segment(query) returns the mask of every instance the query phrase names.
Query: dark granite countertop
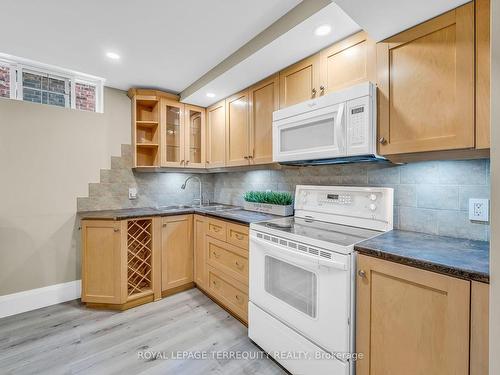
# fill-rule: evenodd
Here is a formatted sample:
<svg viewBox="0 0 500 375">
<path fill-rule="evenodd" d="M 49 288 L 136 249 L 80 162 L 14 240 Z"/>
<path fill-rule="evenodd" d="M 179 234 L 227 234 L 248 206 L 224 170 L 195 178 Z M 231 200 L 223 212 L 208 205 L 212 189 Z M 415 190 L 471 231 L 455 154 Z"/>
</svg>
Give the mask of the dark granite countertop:
<svg viewBox="0 0 500 375">
<path fill-rule="evenodd" d="M 459 278 L 489 283 L 489 242 L 463 239 L 397 230 L 393 230 L 371 239 L 359 243 L 354 247 L 359 253 L 376 257 L 435 272 L 445 274 Z"/>
<path fill-rule="evenodd" d="M 275 219 L 281 217 L 279 216 L 244 210 L 241 207 L 224 205 L 226 209 L 217 211 L 212 208 L 217 204 L 213 204 L 207 207 L 192 207 L 188 206 L 179 208 L 166 207 L 152 208 L 135 208 L 111 210 L 89 211 L 82 211 L 78 212 L 80 220 L 88 219 L 111 220 L 123 220 L 141 217 L 168 216 L 195 213 L 202 215 L 225 219 L 248 225 L 250 223 Z"/>
</svg>

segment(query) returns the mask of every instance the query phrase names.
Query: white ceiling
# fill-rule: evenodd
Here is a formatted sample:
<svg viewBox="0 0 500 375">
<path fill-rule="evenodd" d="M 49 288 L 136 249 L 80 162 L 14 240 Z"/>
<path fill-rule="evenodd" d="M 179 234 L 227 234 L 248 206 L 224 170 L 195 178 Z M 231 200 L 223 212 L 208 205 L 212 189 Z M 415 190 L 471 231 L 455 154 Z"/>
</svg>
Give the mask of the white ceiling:
<svg viewBox="0 0 500 375">
<path fill-rule="evenodd" d="M 411 27 L 470 1 L 471 0 L 334 0 L 342 9 L 374 39 L 379 41 L 396 34 Z"/>
<path fill-rule="evenodd" d="M 192 94 L 182 99 L 183 102 L 204 106 L 212 104 L 268 76 L 293 63 L 314 53 L 323 48 L 360 30 L 359 26 L 340 9 L 335 3 L 331 3 L 307 19 L 279 37 L 249 57 L 222 74 Z M 315 27 L 329 23 L 332 27 L 332 31 L 328 36 L 319 37 L 314 34 Z M 209 98 L 205 95 L 209 92 L 216 93 L 216 98 Z"/>
<path fill-rule="evenodd" d="M 105 78 L 107 86 L 124 89 L 135 86 L 160 88 L 175 92 L 179 92 L 227 57 L 298 4 L 301 0 L 217 0 L 213 1 L 195 0 L 84 0 L 46 0 L 42 1 L 26 0 L 3 0 L 1 6 L 2 15 L 1 27 L 4 33 L 0 41 L 0 52 Z M 118 62 L 111 62 L 104 56 L 106 51 L 116 51 L 123 58 Z"/>
</svg>

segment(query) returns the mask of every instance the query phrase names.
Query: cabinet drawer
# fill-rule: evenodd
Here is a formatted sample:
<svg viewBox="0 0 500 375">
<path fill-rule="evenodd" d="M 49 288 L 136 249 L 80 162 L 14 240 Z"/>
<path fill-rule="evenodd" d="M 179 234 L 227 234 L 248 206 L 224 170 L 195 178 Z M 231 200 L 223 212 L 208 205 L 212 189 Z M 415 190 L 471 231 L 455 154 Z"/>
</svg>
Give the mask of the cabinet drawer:
<svg viewBox="0 0 500 375">
<path fill-rule="evenodd" d="M 210 276 L 208 278 L 209 282 L 208 289 L 209 293 L 223 304 L 223 306 L 229 309 L 245 322 L 248 320 L 248 287 L 234 279 L 224 274 L 224 273 L 209 265 L 208 271 Z"/>
<path fill-rule="evenodd" d="M 249 239 L 248 235 L 249 231 L 248 227 L 241 225 L 231 223 L 227 223 L 227 242 L 242 248 L 248 250 L 249 246 Z"/>
<path fill-rule="evenodd" d="M 248 285 L 248 251 L 244 250 L 232 245 L 213 238 L 207 237 L 206 246 L 207 252 L 206 257 L 208 264 L 222 271 L 246 285 Z"/>
<path fill-rule="evenodd" d="M 226 242 L 226 239 L 227 223 L 223 221 L 215 219 L 209 218 L 211 219 L 208 219 L 207 231 L 207 235 L 221 240 Z"/>
</svg>

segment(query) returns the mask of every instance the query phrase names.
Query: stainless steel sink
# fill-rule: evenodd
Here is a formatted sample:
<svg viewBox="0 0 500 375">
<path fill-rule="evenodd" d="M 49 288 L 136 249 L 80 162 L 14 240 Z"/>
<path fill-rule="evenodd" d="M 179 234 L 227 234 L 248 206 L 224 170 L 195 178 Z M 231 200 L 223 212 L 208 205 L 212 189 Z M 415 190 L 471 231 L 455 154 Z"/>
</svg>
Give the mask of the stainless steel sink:
<svg viewBox="0 0 500 375">
<path fill-rule="evenodd" d="M 169 206 L 157 206 L 156 209 L 159 210 L 164 211 L 171 210 L 175 210 L 184 209 L 193 208 L 193 206 L 187 205 L 171 205 Z"/>
</svg>

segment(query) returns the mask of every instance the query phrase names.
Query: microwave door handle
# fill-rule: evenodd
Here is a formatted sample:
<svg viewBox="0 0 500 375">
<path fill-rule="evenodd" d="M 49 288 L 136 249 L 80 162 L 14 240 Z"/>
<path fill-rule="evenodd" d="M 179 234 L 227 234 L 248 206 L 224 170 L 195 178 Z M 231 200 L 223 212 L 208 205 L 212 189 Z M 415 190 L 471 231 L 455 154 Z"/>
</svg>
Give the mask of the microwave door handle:
<svg viewBox="0 0 500 375">
<path fill-rule="evenodd" d="M 344 111 L 345 103 L 340 103 L 339 108 L 337 113 L 336 122 L 335 127 L 336 125 L 335 133 L 337 140 L 338 147 L 341 152 L 343 152 L 345 147 L 345 139 L 343 130 L 344 120 Z"/>
<path fill-rule="evenodd" d="M 303 262 L 312 262 L 308 264 L 316 265 L 320 265 L 341 270 L 346 270 L 347 266 L 345 263 L 323 259 L 311 256 L 312 255 L 298 253 L 283 246 L 278 245 L 261 240 L 255 237 L 251 237 L 251 241 L 254 241 L 265 247 L 267 249 L 271 248 L 274 253 L 281 253 L 285 256 L 288 256 L 294 258 Z"/>
</svg>

